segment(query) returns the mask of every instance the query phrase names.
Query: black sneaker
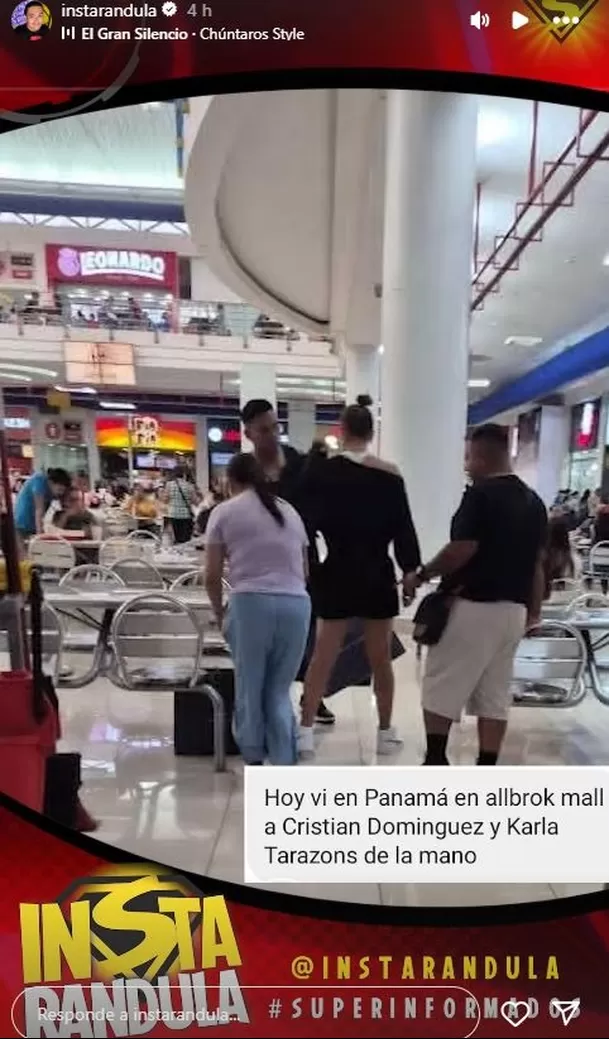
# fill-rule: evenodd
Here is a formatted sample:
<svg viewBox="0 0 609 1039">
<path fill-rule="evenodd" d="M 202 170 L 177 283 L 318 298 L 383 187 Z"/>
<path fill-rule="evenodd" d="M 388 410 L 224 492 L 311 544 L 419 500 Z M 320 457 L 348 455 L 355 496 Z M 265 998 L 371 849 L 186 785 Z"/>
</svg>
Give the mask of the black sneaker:
<svg viewBox="0 0 609 1039">
<path fill-rule="evenodd" d="M 317 710 L 315 720 L 317 724 L 329 726 L 334 725 L 336 721 L 335 715 L 328 708 L 322 699 Z"/>
</svg>

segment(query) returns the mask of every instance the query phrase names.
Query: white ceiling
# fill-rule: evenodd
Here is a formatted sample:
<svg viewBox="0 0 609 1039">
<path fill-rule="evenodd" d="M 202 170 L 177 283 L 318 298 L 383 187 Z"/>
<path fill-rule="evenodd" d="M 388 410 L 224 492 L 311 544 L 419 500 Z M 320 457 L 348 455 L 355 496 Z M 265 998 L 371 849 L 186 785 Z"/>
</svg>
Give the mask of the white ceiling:
<svg viewBox="0 0 609 1039">
<path fill-rule="evenodd" d="M 0 149 L 0 191 L 3 180 L 22 181 L 24 190 L 30 182 L 97 186 L 147 188 L 174 191 L 183 187 L 177 168 L 175 108 L 172 103 L 153 103 L 144 105 L 101 111 L 38 124 L 2 135 Z"/>
<path fill-rule="evenodd" d="M 267 310 L 273 302 L 294 325 L 301 315 L 311 326 L 325 322 L 348 343 L 379 342 L 380 304 L 375 287 L 381 284 L 382 201 L 384 177 L 383 94 L 371 91 L 315 91 L 214 98 L 194 147 L 186 182 L 186 208 L 193 232 L 221 276 Z M 529 245 L 517 270 L 506 274 L 499 289 L 471 319 L 471 353 L 488 358 L 474 366 L 474 375 L 498 383 L 535 364 L 549 352 L 578 339 L 583 326 L 604 319 L 609 271 L 601 263 L 609 247 L 606 164 L 598 163 L 579 184 L 573 208 L 559 210 L 545 229 L 543 241 Z M 517 206 L 527 199 L 534 102 L 512 99 L 479 98 L 478 179 L 481 185 L 479 260 L 484 260 L 513 222 Z M 543 104 L 539 108 L 535 178 L 540 179 L 546 164 L 554 162 L 578 130 L 579 110 Z M 354 274 L 335 263 L 341 249 L 345 260 L 345 224 L 359 225 Z M 582 142 L 588 152 L 609 129 L 609 117 L 600 115 Z M 200 190 L 203 181 L 211 176 L 208 158 L 217 143 L 225 147 L 223 161 L 216 161 L 217 182 Z M 506 345 L 506 338 L 523 335 L 542 341 L 534 346 Z M 350 280 L 348 313 L 336 303 L 345 293 L 341 280 Z M 345 133 L 344 108 L 351 114 L 352 124 Z M 233 124 L 233 139 L 227 143 L 225 126 Z M 366 168 L 362 170 L 361 153 L 366 146 Z M 553 183 L 564 183 L 564 168 Z M 352 129 L 355 120 L 360 137 Z"/>
<path fill-rule="evenodd" d="M 265 240 L 266 251 L 275 257 L 273 278 L 281 277 L 281 299 L 322 319 L 329 316 L 328 284 L 333 261 L 330 216 L 341 195 L 331 177 L 337 167 L 328 149 L 332 91 L 302 91 L 253 96 L 263 101 L 258 121 L 250 119 L 242 128 L 240 155 L 250 154 L 246 170 L 250 185 L 271 182 L 271 208 L 262 207 L 260 192 L 252 206 L 235 163 L 228 167 L 220 202 L 227 229 L 248 270 L 262 277 L 251 242 Z M 488 297 L 483 309 L 472 316 L 471 351 L 489 359 L 474 365 L 474 375 L 489 378 L 496 384 L 537 363 L 548 354 L 577 340 L 586 326 L 601 326 L 609 321 L 609 269 L 601 263 L 609 248 L 609 165 L 600 162 L 578 186 L 573 208 L 561 210 L 550 219 L 542 242 L 529 245 L 518 270 L 505 275 L 499 292 Z M 42 124 L 3 135 L 0 141 L 0 191 L 31 188 L 36 182 L 78 186 L 79 193 L 94 187 L 145 189 L 176 194 L 183 186 L 177 173 L 175 112 L 172 104 L 158 104 L 93 113 Z M 478 176 L 482 186 L 479 255 L 482 260 L 491 252 L 496 236 L 505 232 L 514 219 L 516 204 L 527 196 L 533 103 L 515 99 L 480 98 Z M 365 329 L 364 341 L 378 327 L 379 305 L 373 286 L 380 282 L 382 191 L 383 173 L 382 94 L 352 92 L 351 108 L 368 94 L 374 98 L 373 132 L 369 135 L 368 208 L 359 213 L 360 231 L 368 246 L 357 251 L 355 278 L 358 289 L 349 319 L 351 328 Z M 579 110 L 544 104 L 539 106 L 537 175 L 546 161 L 554 160 L 577 130 Z M 609 117 L 599 116 L 585 143 L 588 149 L 609 126 Z M 535 336 L 543 341 L 534 347 L 505 346 L 510 336 Z M 302 278 L 304 251 L 310 251 L 309 278 Z M 301 196 L 289 194 L 300 176 Z M 349 190 L 347 169 L 343 195 Z"/>
</svg>

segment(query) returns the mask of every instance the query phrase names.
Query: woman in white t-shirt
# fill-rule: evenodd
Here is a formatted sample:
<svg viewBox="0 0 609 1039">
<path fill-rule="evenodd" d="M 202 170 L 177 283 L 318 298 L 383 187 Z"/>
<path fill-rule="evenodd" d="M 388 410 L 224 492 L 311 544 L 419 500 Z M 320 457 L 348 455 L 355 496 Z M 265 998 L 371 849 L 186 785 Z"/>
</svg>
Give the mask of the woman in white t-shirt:
<svg viewBox="0 0 609 1039">
<path fill-rule="evenodd" d="M 262 764 L 266 758 L 273 765 L 292 765 L 297 759 L 296 726 L 290 695 L 306 647 L 311 607 L 306 589 L 308 540 L 302 521 L 293 507 L 275 496 L 269 488 L 261 467 L 252 454 L 240 454 L 233 457 L 227 470 L 232 498 L 216 507 L 210 517 L 206 534 L 206 586 L 218 623 L 224 628 L 235 664 L 235 737 L 246 764 Z M 222 577 L 226 561 L 231 592 L 227 618 L 223 616 Z"/>
</svg>

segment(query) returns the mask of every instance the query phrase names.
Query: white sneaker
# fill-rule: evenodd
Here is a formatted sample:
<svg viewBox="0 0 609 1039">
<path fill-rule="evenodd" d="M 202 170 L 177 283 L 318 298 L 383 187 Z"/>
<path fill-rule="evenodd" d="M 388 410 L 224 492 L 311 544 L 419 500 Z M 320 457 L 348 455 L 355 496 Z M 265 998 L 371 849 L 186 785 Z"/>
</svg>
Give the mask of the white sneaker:
<svg viewBox="0 0 609 1039">
<path fill-rule="evenodd" d="M 313 727 L 308 727 L 300 726 L 298 737 L 298 754 L 299 758 L 304 760 L 313 758 L 315 753 L 314 740 L 314 734 Z"/>
<path fill-rule="evenodd" d="M 392 725 L 387 729 L 379 729 L 377 736 L 377 755 L 389 755 L 397 753 L 402 749 L 404 742 Z"/>
</svg>

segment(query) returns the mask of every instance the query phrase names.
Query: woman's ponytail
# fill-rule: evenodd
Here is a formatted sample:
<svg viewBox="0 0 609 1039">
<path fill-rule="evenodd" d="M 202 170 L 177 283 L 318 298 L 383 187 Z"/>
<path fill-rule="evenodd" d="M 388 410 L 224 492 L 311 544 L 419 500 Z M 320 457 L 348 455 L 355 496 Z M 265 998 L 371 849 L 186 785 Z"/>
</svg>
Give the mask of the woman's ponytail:
<svg viewBox="0 0 609 1039">
<path fill-rule="evenodd" d="M 253 490 L 263 506 L 280 526 L 285 526 L 285 518 L 277 502 L 276 496 L 270 488 L 265 478 L 264 472 L 253 454 L 249 453 L 241 453 L 233 456 L 228 467 L 228 477 L 231 482 L 239 486 Z"/>
</svg>

